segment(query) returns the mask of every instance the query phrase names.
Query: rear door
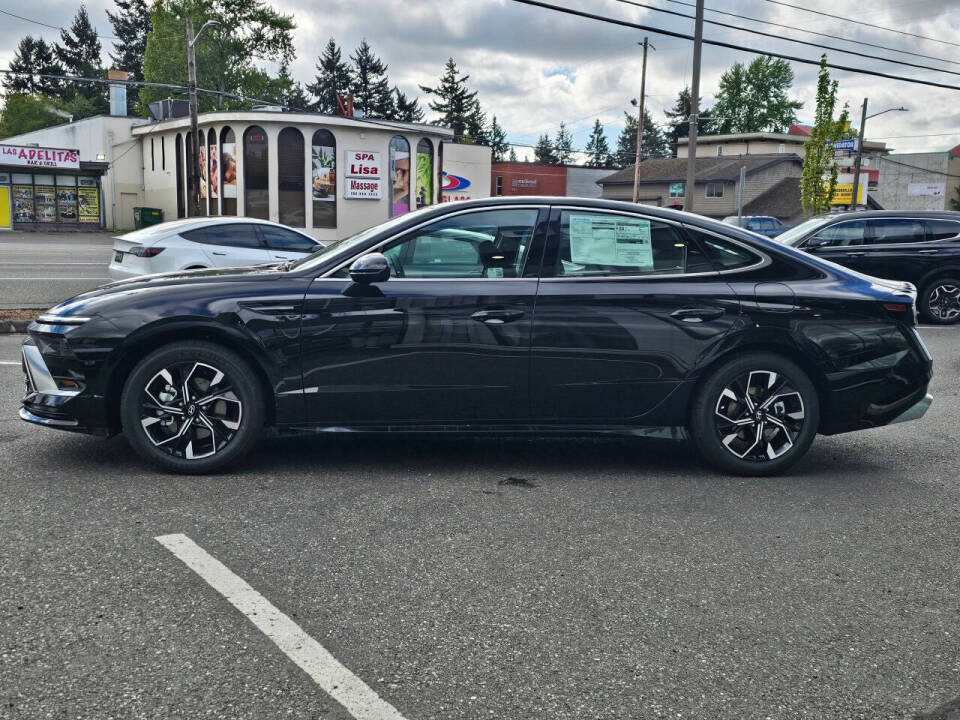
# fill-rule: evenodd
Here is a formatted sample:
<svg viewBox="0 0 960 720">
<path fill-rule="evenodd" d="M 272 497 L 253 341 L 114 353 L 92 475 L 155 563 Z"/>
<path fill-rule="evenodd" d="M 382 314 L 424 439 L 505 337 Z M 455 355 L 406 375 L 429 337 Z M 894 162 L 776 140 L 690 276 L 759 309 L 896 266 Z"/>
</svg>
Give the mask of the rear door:
<svg viewBox="0 0 960 720">
<path fill-rule="evenodd" d="M 536 308 L 531 356 L 531 388 L 535 420 L 547 424 L 679 424 L 656 416 L 656 412 L 739 320 L 739 301 L 679 223 L 627 212 L 565 207 L 553 210 Z"/>
<path fill-rule="evenodd" d="M 920 259 L 927 254 L 933 256 L 937 251 L 933 248 L 928 248 L 925 254 L 920 254 L 926 246 L 926 236 L 923 220 L 914 218 L 873 218 L 868 221 L 861 253 L 852 258 L 848 265 L 855 270 L 877 277 L 915 282 L 922 276 Z"/>
<path fill-rule="evenodd" d="M 311 239 L 299 233 L 289 229 L 270 225 L 259 224 L 258 227 L 269 254 L 271 260 L 289 260 L 299 258 L 318 247 L 317 243 Z"/>
<path fill-rule="evenodd" d="M 238 223 L 214 224 L 183 232 L 181 236 L 202 248 L 212 265 L 220 267 L 249 266 L 268 262 L 271 258 L 263 244 L 255 225 L 251 223 L 236 222 Z"/>
</svg>

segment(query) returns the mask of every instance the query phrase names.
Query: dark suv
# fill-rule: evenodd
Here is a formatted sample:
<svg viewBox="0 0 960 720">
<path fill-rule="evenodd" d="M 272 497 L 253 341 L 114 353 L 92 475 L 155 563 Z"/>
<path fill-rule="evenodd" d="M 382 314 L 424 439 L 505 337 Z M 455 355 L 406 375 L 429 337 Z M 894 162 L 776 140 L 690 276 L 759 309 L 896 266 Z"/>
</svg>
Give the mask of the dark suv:
<svg viewBox="0 0 960 720">
<path fill-rule="evenodd" d="M 918 310 L 925 321 L 938 324 L 960 323 L 960 212 L 934 211 L 863 211 L 816 217 L 778 236 L 777 240 L 868 275 L 912 282 L 918 289 Z"/>
</svg>

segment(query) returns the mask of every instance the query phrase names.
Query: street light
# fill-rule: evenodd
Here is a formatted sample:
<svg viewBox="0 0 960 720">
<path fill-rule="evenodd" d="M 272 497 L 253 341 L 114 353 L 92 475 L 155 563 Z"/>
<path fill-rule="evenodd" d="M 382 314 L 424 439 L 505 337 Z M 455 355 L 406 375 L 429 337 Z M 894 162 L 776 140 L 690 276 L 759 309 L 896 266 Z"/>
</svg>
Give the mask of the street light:
<svg viewBox="0 0 960 720">
<path fill-rule="evenodd" d="M 200 145 L 197 114 L 197 89 L 196 68 L 194 47 L 197 40 L 207 27 L 222 24 L 216 20 L 209 20 L 203 24 L 198 32 L 194 36 L 193 31 L 192 17 L 188 17 L 186 30 L 187 38 L 188 62 L 188 92 L 192 141 L 191 164 L 192 193 L 191 202 L 195 216 L 200 214 L 199 191 L 199 153 Z"/>
<path fill-rule="evenodd" d="M 867 111 L 868 99 L 864 98 L 862 109 L 861 121 L 858 140 L 851 200 L 851 205 L 855 208 L 859 205 L 858 201 L 859 187 L 859 181 L 862 158 L 863 145 L 865 133 L 865 124 L 867 119 L 881 115 L 887 112 L 896 111 L 906 112 L 908 109 L 904 107 L 890 108 L 868 116 Z"/>
</svg>

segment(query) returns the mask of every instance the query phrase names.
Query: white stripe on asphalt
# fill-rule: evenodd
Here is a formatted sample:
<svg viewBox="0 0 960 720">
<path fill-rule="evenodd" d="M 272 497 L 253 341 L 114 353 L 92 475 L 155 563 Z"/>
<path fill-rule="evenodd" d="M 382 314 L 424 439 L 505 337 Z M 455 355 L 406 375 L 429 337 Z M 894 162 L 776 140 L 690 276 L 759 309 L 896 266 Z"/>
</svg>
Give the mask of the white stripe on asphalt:
<svg viewBox="0 0 960 720">
<path fill-rule="evenodd" d="M 110 278 L 86 277 L 0 277 L 0 281 L 35 281 L 39 280 L 48 281 L 101 281 L 99 280 L 108 281 L 112 279 Z"/>
<path fill-rule="evenodd" d="M 20 366 L 21 364 L 20 362 L 8 361 L 0 361 L 0 365 Z"/>
<path fill-rule="evenodd" d="M 109 263 L 107 261 L 99 262 L 20 262 L 0 261 L 0 266 L 62 266 L 85 265 L 93 265 L 102 266 Z"/>
<path fill-rule="evenodd" d="M 232 571 L 183 534 L 170 534 L 155 538 L 224 597 L 270 639 L 323 690 L 340 704 L 357 720 L 404 720 L 402 715 L 308 635 L 295 623 Z"/>
</svg>

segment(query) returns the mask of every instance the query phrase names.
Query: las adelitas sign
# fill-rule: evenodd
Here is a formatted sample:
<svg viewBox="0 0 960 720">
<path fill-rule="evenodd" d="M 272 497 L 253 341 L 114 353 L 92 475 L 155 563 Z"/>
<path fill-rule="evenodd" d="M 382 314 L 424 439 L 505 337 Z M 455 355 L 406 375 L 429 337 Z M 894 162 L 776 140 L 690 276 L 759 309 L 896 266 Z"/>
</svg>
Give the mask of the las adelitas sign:
<svg viewBox="0 0 960 720">
<path fill-rule="evenodd" d="M 0 145 L 0 165 L 7 165 L 29 167 L 79 169 L 79 151 L 75 150 L 9 145 Z"/>
</svg>

